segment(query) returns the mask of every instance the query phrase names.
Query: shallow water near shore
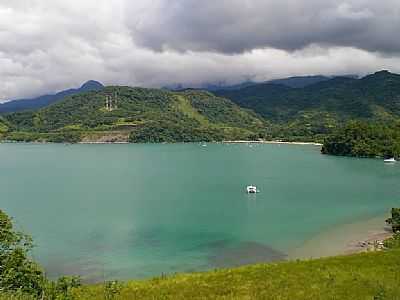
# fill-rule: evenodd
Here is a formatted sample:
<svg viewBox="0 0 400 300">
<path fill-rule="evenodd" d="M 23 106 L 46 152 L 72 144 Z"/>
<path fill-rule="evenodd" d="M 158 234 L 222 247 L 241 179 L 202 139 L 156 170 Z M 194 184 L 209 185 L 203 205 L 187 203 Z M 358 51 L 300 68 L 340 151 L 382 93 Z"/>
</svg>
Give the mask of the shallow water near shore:
<svg viewBox="0 0 400 300">
<path fill-rule="evenodd" d="M 150 145 L 67 145 L 0 144 L 0 207 L 13 217 L 20 228 L 32 235 L 37 246 L 34 255 L 46 269 L 50 276 L 77 274 L 89 281 L 101 281 L 107 279 L 145 278 L 166 273 L 209 270 L 218 267 L 226 267 L 258 262 L 273 261 L 295 257 L 294 252 L 311 242 L 313 251 L 320 250 L 316 255 L 309 250 L 309 257 L 322 254 L 341 242 L 331 238 L 332 243 L 312 243 L 325 233 L 331 232 L 334 228 L 360 220 L 383 216 L 394 206 L 400 206 L 400 164 L 386 165 L 380 160 L 345 158 L 320 155 L 320 147 L 309 145 L 247 144 L 208 144 L 206 148 L 198 144 Z M 253 183 L 262 191 L 256 195 L 247 195 L 244 188 Z"/>
<path fill-rule="evenodd" d="M 368 218 L 366 217 L 351 221 L 350 223 L 340 224 L 333 226 L 328 230 L 322 232 L 313 237 L 297 248 L 291 249 L 288 255 L 289 259 L 309 259 L 339 255 L 343 255 L 367 251 L 367 247 L 361 247 L 359 243 L 366 242 L 382 241 L 392 236 L 393 233 L 390 227 L 386 224 L 385 220 L 390 217 L 390 214 L 386 214 Z"/>
</svg>

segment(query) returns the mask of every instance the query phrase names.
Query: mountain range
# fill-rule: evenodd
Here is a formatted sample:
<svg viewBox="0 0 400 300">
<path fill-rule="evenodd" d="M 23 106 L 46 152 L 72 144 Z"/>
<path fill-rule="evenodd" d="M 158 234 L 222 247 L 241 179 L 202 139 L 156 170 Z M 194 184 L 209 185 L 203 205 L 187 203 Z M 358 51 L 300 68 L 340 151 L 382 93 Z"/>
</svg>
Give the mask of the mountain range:
<svg viewBox="0 0 400 300">
<path fill-rule="evenodd" d="M 302 88 L 319 82 L 326 81 L 336 77 L 358 78 L 358 75 L 327 76 L 319 75 L 311 75 L 307 76 L 296 76 L 285 78 L 271 80 L 263 82 L 257 82 L 249 80 L 236 84 L 232 85 L 225 83 L 227 82 L 206 83 L 195 86 L 180 84 L 175 84 L 164 87 L 164 89 L 175 91 L 179 91 L 189 89 L 206 90 L 212 92 L 223 90 L 237 90 L 251 86 L 262 84 L 279 84 L 295 88 Z"/>
<path fill-rule="evenodd" d="M 118 141 L 151 142 L 208 141 L 216 141 L 238 139 L 279 139 L 301 141 L 321 141 L 348 122 L 354 120 L 384 124 L 394 123 L 400 121 L 400 75 L 383 70 L 359 79 L 350 76 L 329 78 L 305 77 L 289 78 L 284 85 L 282 81 L 254 84 L 235 89 L 221 90 L 212 92 L 196 90 L 170 91 L 163 89 L 152 89 L 121 87 L 104 87 L 97 83 L 89 86 L 96 91 L 86 92 L 77 92 L 40 109 L 4 114 L 0 119 L 0 135 L 7 139 L 22 140 L 57 140 L 62 141 L 71 137 L 75 141 Z"/>
<path fill-rule="evenodd" d="M 100 82 L 92 80 L 89 80 L 79 88 L 66 90 L 53 94 L 44 95 L 33 98 L 13 100 L 0 104 L 0 113 L 8 113 L 26 110 L 38 109 L 49 105 L 63 99 L 68 96 L 90 91 L 98 91 L 105 87 Z M 239 90 L 247 87 L 259 85 L 260 84 L 252 81 L 245 81 L 241 83 L 233 85 L 229 85 L 223 82 L 203 84 L 196 88 L 180 84 L 171 85 L 163 88 L 172 91 L 182 91 L 187 89 L 198 90 L 204 90 L 212 92 L 217 92 L 221 90 Z M 278 84 L 296 88 L 300 88 L 320 82 L 331 80 L 335 76 L 312 75 L 314 76 L 298 76 L 272 80 L 262 83 Z M 356 75 L 346 75 L 345 77 L 356 78 Z"/>
<path fill-rule="evenodd" d="M 347 121 L 356 119 L 378 122 L 391 122 L 400 118 L 400 75 L 391 73 L 387 71 L 380 71 L 359 79 L 347 77 L 337 77 L 300 88 L 295 88 L 280 84 L 263 83 L 236 90 L 222 90 L 214 93 L 219 96 L 227 98 L 244 108 L 250 109 L 258 114 L 271 123 L 281 125 L 280 129 L 283 135 L 312 136 L 329 133 L 334 128 Z"/>
<path fill-rule="evenodd" d="M 90 80 L 83 84 L 80 88 L 72 89 L 65 90 L 55 94 L 51 95 L 45 95 L 34 98 L 13 100 L 0 104 L 0 113 L 5 113 L 21 111 L 25 110 L 38 109 L 49 105 L 65 98 L 65 97 L 89 91 L 95 91 L 100 90 L 104 87 L 99 81 Z"/>
</svg>

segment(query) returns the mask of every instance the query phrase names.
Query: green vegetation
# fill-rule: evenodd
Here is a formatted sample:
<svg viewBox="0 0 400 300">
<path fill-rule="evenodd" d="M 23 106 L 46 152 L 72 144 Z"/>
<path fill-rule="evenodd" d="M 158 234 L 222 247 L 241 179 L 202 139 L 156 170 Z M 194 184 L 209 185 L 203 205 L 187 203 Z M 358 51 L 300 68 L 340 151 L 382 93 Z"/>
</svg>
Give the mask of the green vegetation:
<svg viewBox="0 0 400 300">
<path fill-rule="evenodd" d="M 398 249 L 385 252 L 353 255 L 353 256 L 329 258 L 309 261 L 247 266 L 242 268 L 221 270 L 206 273 L 169 276 L 165 276 L 146 281 L 131 281 L 121 286 L 120 294 L 114 299 L 235 299 L 375 299 L 398 299 L 400 295 L 400 287 L 398 283 L 400 278 L 400 253 Z M 104 299 L 104 285 L 93 285 L 74 290 L 75 299 Z"/>
<path fill-rule="evenodd" d="M 117 141 L 144 142 L 182 142 L 205 141 L 220 141 L 228 139 L 243 139 L 262 136 L 265 131 L 265 123 L 253 113 L 244 110 L 228 100 L 216 97 L 210 93 L 198 91 L 175 93 L 162 90 L 122 87 L 109 87 L 99 91 L 76 95 L 37 111 L 28 111 L 4 115 L 4 121 L 10 124 L 4 132 L 4 139 L 14 141 L 69 142 L 88 141 L 92 137 L 107 136 L 107 132 L 120 136 L 122 140 Z M 112 100 L 112 110 L 106 108 L 106 98 Z"/>
<path fill-rule="evenodd" d="M 400 232 L 400 208 L 392 208 L 391 214 L 392 216 L 386 222 L 392 226 L 393 233 Z"/>
<path fill-rule="evenodd" d="M 392 208 L 391 214 L 391 218 L 390 218 L 385 221 L 390 225 L 392 226 L 392 229 L 394 233 L 393 237 L 385 241 L 385 247 L 389 248 L 390 249 L 400 249 L 400 208 Z"/>
<path fill-rule="evenodd" d="M 325 80 L 299 88 L 270 83 L 256 84 L 239 89 L 214 92 L 217 96 L 208 92 L 192 90 L 173 92 L 164 90 L 121 87 L 107 87 L 101 90 L 74 95 L 37 111 L 28 111 L 3 115 L 0 119 L 0 139 L 4 140 L 30 142 L 138 142 L 142 143 L 218 141 L 229 140 L 255 140 L 260 139 L 325 143 L 322 152 L 327 154 L 366 157 L 382 157 L 391 156 L 400 157 L 400 75 L 383 71 L 358 79 L 345 77 Z M 107 98 L 111 103 L 111 109 L 106 107 Z"/>
<path fill-rule="evenodd" d="M 80 139 L 81 133 L 76 131 L 62 131 L 49 133 L 29 132 L 18 131 L 14 132 L 10 132 L 5 135 L 5 139 L 12 141 L 19 142 L 42 142 L 63 143 L 75 143 L 81 140 Z"/>
<path fill-rule="evenodd" d="M 32 248 L 32 241 L 30 237 L 20 232 L 14 230 L 12 222 L 10 218 L 5 213 L 0 210 L 0 291 L 18 291 L 31 294 L 40 295 L 44 286 L 44 276 L 42 271 L 39 266 L 28 257 L 28 254 Z"/>
<path fill-rule="evenodd" d="M 250 109 L 259 114 L 275 126 L 270 134 L 274 138 L 294 140 L 308 140 L 319 141 L 347 122 L 357 120 L 376 123 L 389 124 L 400 120 L 400 75 L 390 73 L 385 70 L 365 77 L 361 79 L 345 78 L 335 78 L 301 88 L 292 88 L 287 86 L 275 84 L 257 84 L 239 90 L 221 91 L 216 92 L 217 96 L 226 97 L 242 107 Z"/>
<path fill-rule="evenodd" d="M 8 127 L 6 122 L 0 115 L 0 140 L 8 130 Z"/>
<path fill-rule="evenodd" d="M 385 125 L 377 123 L 370 123 L 359 121 L 352 121 L 345 126 L 339 129 L 325 140 L 321 153 L 346 156 L 369 157 L 400 157 L 400 122 L 393 123 L 389 125 Z"/>
<path fill-rule="evenodd" d="M 0 300 L 7 299 L 43 299 L 45 300 L 72 299 L 72 290 L 80 286 L 80 282 L 79 278 L 71 277 L 63 277 L 54 282 L 49 281 L 45 276 L 43 270 L 29 256 L 33 246 L 31 237 L 27 235 L 15 230 L 11 218 L 7 216 L 4 212 L 0 210 Z"/>
<path fill-rule="evenodd" d="M 394 236 L 388 239 L 384 242 L 386 248 L 391 249 L 400 249 L 400 233 L 398 232 L 394 234 Z"/>
<path fill-rule="evenodd" d="M 286 86 L 273 84 L 259 84 L 238 90 L 217 92 L 217 94 L 232 100 L 241 106 L 250 108 L 269 120 L 277 122 L 285 122 L 296 119 L 301 115 L 308 112 L 321 112 L 328 113 L 337 120 L 365 119 L 384 120 L 391 120 L 400 116 L 400 75 L 390 73 L 386 71 L 381 71 L 358 80 L 350 78 L 336 78 L 318 83 L 302 88 L 291 88 Z"/>
</svg>

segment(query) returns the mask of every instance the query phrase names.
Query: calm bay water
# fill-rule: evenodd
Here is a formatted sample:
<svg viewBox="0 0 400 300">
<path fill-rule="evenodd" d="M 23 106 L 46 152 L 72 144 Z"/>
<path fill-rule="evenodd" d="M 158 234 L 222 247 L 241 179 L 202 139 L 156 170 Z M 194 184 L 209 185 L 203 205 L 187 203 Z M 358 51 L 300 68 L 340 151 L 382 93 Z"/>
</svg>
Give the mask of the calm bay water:
<svg viewBox="0 0 400 300">
<path fill-rule="evenodd" d="M 15 218 L 19 227 L 33 236 L 37 246 L 34 254 L 51 276 L 78 274 L 89 280 L 140 278 L 184 271 L 198 271 L 227 266 L 286 258 L 286 254 L 322 232 L 351 221 L 384 214 L 393 206 L 400 206 L 400 165 L 384 165 L 381 160 L 343 158 L 319 155 L 319 147 L 287 145 L 237 145 L 209 144 L 206 148 L 196 144 L 155 145 L 70 145 L 0 144 L 0 208 Z M 250 196 L 245 193 L 245 187 L 250 184 L 256 184 L 262 193 Z"/>
</svg>

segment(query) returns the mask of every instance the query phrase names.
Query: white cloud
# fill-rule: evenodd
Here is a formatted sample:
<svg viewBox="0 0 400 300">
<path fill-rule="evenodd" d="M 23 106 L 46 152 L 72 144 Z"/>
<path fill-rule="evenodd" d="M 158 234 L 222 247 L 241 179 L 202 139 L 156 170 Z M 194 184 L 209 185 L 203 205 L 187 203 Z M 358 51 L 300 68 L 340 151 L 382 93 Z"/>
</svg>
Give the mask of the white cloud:
<svg viewBox="0 0 400 300">
<path fill-rule="evenodd" d="M 400 5 L 398 1 L 390 0 L 380 3 L 370 0 L 327 1 L 307 0 L 245 0 L 196 1 L 192 0 L 134 0 L 68 0 L 0 0 L 0 99 L 28 97 L 76 86 L 89 79 L 96 79 L 108 84 L 119 84 L 157 87 L 173 83 L 199 84 L 203 82 L 224 81 L 235 83 L 250 77 L 256 80 L 263 80 L 292 75 L 319 74 L 368 73 L 382 68 L 400 72 L 400 41 L 395 38 L 400 24 Z"/>
</svg>

